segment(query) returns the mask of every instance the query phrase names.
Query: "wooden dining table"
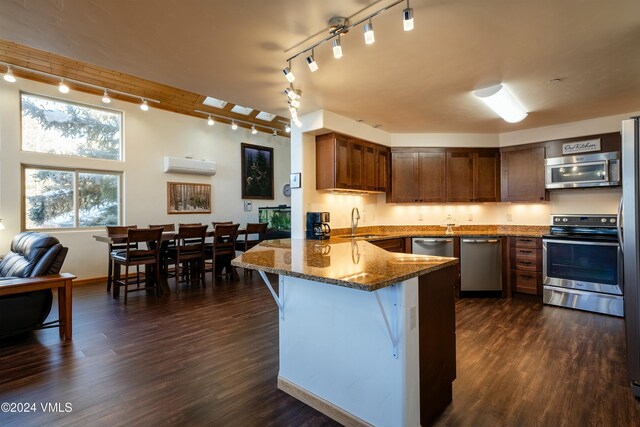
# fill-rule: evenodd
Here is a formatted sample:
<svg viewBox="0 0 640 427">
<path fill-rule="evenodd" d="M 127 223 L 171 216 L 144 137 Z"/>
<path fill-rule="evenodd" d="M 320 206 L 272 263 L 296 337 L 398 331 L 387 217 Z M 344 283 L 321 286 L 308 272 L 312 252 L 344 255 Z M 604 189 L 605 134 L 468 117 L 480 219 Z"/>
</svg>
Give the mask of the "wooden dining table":
<svg viewBox="0 0 640 427">
<path fill-rule="evenodd" d="M 159 283 L 157 287 L 159 296 L 169 295 L 171 291 L 168 282 L 168 270 L 161 265 L 159 277 Z M 115 234 L 110 236 L 104 235 L 93 235 L 93 237 L 96 241 L 109 244 L 119 244 L 126 243 L 128 237 L 127 234 Z M 175 231 L 162 232 L 161 245 L 161 259 L 163 258 L 167 250 L 169 242 L 175 240 L 179 233 Z M 212 228 L 206 231 L 206 237 L 214 237 L 214 231 Z M 119 286 L 114 286 L 113 288 L 114 296 L 118 296 Z M 238 235 L 246 234 L 246 229 L 238 229 Z M 150 271 L 145 271 L 145 276 L 147 277 L 154 278 Z M 109 262 L 111 262 L 110 258 L 111 254 L 108 254 L 109 258 Z M 150 266 L 145 266 L 146 270 Z"/>
</svg>

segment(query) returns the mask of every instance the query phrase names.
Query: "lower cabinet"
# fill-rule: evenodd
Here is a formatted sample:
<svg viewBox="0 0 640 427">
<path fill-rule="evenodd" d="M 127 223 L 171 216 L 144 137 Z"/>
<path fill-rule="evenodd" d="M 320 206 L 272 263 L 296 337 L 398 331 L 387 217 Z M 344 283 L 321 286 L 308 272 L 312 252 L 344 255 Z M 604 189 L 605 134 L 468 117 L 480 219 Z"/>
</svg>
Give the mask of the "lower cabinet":
<svg viewBox="0 0 640 427">
<path fill-rule="evenodd" d="M 398 252 L 402 253 L 406 252 L 405 239 L 403 236 L 398 238 L 393 238 L 381 240 L 375 240 L 369 242 L 375 245 L 390 252 Z"/>
<path fill-rule="evenodd" d="M 542 242 L 541 238 L 529 237 L 509 237 L 510 247 L 510 279 L 512 292 L 517 292 L 538 295 L 542 295 Z"/>
</svg>

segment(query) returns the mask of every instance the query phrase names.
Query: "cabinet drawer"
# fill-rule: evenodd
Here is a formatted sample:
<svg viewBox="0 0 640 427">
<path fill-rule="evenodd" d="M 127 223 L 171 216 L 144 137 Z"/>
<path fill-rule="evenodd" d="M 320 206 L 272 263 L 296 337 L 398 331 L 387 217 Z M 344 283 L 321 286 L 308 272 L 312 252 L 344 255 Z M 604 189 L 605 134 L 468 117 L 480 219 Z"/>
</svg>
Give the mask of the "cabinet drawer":
<svg viewBox="0 0 640 427">
<path fill-rule="evenodd" d="M 538 294 L 538 287 L 541 280 L 541 276 L 539 273 L 535 272 L 516 271 L 513 273 L 515 286 L 515 291 L 525 293 L 534 294 L 534 295 Z"/>
<path fill-rule="evenodd" d="M 519 248 L 541 249 L 542 246 L 542 242 L 540 238 L 517 237 L 514 239 L 515 243 L 515 248 Z"/>
<path fill-rule="evenodd" d="M 405 252 L 405 242 L 404 238 L 393 238 L 395 239 L 390 239 L 371 241 L 371 243 L 377 246 L 390 252 Z"/>
</svg>

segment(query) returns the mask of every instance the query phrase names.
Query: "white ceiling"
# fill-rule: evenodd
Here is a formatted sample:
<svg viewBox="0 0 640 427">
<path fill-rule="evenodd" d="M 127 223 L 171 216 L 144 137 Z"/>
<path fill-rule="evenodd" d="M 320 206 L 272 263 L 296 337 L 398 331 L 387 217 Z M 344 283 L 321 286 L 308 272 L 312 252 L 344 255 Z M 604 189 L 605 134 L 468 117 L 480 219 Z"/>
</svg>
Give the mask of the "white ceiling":
<svg viewBox="0 0 640 427">
<path fill-rule="evenodd" d="M 314 51 L 320 70 L 311 74 L 302 55 L 293 61 L 296 87 L 303 91 L 301 114 L 322 108 L 394 132 L 505 132 L 640 110 L 640 0 L 413 0 L 416 30 L 406 33 L 402 31 L 402 3 L 373 19 L 377 42 L 365 46 L 360 25 L 341 38 L 345 57 L 333 59 L 329 42 Z M 234 103 L 286 116 L 286 96 L 281 94 L 287 83 L 281 71 L 287 58 L 328 35 L 327 22 L 332 16 L 364 16 L 394 1 L 387 0 L 0 0 L 0 38 L 15 42 Z M 530 113 L 521 124 L 505 123 L 471 95 L 471 91 L 504 81 Z"/>
</svg>

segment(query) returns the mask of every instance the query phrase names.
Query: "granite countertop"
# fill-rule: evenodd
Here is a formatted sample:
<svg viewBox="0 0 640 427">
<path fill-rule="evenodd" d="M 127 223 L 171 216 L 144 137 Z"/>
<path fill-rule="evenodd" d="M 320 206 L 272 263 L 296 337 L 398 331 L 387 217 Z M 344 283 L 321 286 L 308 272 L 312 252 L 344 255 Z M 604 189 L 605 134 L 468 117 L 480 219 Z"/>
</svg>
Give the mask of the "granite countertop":
<svg viewBox="0 0 640 427">
<path fill-rule="evenodd" d="M 446 234 L 446 227 L 434 225 L 426 226 L 375 226 L 357 227 L 356 234 L 358 240 L 363 239 L 369 241 L 382 240 L 391 238 L 406 237 L 439 237 L 472 236 L 502 236 L 525 237 L 540 237 L 549 233 L 549 226 L 527 226 L 491 225 L 463 226 L 453 227 L 453 234 Z M 343 241 L 352 230 L 346 228 L 332 230 L 331 235 L 331 241 Z"/>
<path fill-rule="evenodd" d="M 313 240 L 297 239 L 285 239 L 264 241 L 233 260 L 232 265 L 236 267 L 253 269 L 366 291 L 373 291 L 458 263 L 458 258 L 438 257 L 389 252 L 365 241 L 350 239 Z"/>
</svg>

